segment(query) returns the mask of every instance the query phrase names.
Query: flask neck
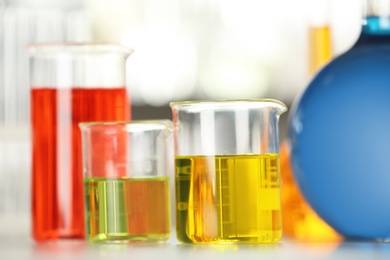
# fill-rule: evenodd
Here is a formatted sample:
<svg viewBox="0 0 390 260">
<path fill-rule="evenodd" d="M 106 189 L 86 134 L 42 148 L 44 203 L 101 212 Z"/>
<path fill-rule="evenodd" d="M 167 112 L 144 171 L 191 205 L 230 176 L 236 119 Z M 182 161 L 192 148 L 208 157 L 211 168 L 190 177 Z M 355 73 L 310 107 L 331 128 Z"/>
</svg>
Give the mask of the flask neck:
<svg viewBox="0 0 390 260">
<path fill-rule="evenodd" d="M 371 35 L 376 36 L 390 36 L 390 0 L 363 0 L 363 9 L 362 26 L 362 30 L 361 34 L 369 36 Z"/>
</svg>

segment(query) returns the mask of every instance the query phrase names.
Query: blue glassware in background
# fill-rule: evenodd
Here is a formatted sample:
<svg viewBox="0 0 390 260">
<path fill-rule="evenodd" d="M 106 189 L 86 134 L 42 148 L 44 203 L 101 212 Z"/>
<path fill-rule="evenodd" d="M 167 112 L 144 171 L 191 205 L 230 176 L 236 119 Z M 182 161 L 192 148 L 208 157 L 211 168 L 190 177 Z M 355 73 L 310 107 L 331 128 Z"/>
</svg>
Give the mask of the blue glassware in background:
<svg viewBox="0 0 390 260">
<path fill-rule="evenodd" d="M 317 74 L 292 108 L 289 126 L 289 136 L 291 148 L 291 161 L 296 181 L 307 201 L 318 214 L 322 218 L 338 232 L 348 238 L 385 239 L 390 237 L 390 0 L 364 0 L 363 4 L 364 8 L 362 31 L 357 41 L 352 48 L 332 61 Z"/>
</svg>

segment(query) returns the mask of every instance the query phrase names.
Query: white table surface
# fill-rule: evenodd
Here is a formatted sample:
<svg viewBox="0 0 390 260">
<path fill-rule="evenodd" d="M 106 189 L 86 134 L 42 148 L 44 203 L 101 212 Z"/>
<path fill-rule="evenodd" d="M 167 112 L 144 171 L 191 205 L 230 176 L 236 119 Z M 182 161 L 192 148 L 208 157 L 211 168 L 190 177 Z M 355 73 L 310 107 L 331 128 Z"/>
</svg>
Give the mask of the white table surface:
<svg viewBox="0 0 390 260">
<path fill-rule="evenodd" d="M 72 260 L 85 259 L 89 260 L 104 259 L 152 259 L 156 260 L 161 259 L 173 260 L 178 259 L 197 259 L 201 260 L 214 259 L 254 259 L 258 260 L 265 259 L 355 259 L 390 259 L 390 243 L 369 241 L 349 241 L 345 242 L 327 241 L 307 242 L 284 238 L 280 242 L 275 244 L 245 245 L 191 245 L 178 243 L 173 234 L 172 239 L 162 244 L 89 244 L 85 241 L 69 240 L 63 240 L 51 242 L 37 243 L 32 240 L 29 235 L 24 232 L 15 233 L 5 232 L 0 230 L 0 259 L 68 259 Z"/>
</svg>

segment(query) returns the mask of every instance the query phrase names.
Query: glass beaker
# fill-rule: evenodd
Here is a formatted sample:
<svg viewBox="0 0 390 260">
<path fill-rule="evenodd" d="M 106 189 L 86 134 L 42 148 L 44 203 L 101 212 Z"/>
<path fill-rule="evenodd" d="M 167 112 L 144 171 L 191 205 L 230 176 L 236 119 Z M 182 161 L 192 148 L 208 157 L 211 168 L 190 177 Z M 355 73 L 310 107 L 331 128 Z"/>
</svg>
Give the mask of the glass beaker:
<svg viewBox="0 0 390 260">
<path fill-rule="evenodd" d="M 130 104 L 128 95 L 125 85 L 125 62 L 131 51 L 125 47 L 111 44 L 66 43 L 60 44 L 38 44 L 29 46 L 30 62 L 32 144 L 32 236 L 36 241 L 64 238 L 85 238 L 84 229 L 83 180 L 81 150 L 81 134 L 78 123 L 89 121 L 107 121 L 130 120 Z"/>
<path fill-rule="evenodd" d="M 81 123 L 84 173 L 84 184 L 86 215 L 86 239 L 91 242 L 130 241 L 163 241 L 169 239 L 171 228 L 169 168 L 169 141 L 172 131 L 171 120 L 150 120 L 144 121 L 100 123 Z"/>
<path fill-rule="evenodd" d="M 176 214 L 176 231 L 178 240 L 182 242 L 207 243 L 272 243 L 280 240 L 282 234 L 280 188 L 279 151 L 278 124 L 279 116 L 287 110 L 286 106 L 280 101 L 269 99 L 257 100 L 235 100 L 174 102 L 170 103 L 173 113 L 174 131 Z"/>
</svg>

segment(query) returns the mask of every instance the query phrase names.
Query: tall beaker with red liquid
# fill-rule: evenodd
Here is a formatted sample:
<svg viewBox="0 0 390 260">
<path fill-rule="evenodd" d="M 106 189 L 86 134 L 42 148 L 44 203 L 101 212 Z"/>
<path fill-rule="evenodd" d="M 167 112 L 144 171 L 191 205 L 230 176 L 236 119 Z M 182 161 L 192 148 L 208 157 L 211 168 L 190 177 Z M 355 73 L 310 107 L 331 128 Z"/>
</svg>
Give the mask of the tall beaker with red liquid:
<svg viewBox="0 0 390 260">
<path fill-rule="evenodd" d="M 98 121 L 126 121 L 131 119 L 131 110 L 129 98 L 125 85 L 125 69 L 126 59 L 132 51 L 125 47 L 112 44 L 65 43 L 63 44 L 38 44 L 29 46 L 30 60 L 31 106 L 32 146 L 32 236 L 37 241 L 61 239 L 71 239 L 84 238 L 85 234 L 81 142 L 81 133 L 78 126 L 79 122 Z"/>
</svg>

